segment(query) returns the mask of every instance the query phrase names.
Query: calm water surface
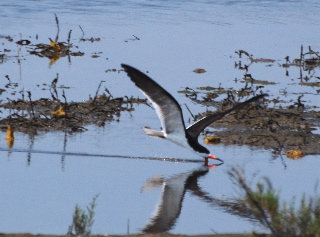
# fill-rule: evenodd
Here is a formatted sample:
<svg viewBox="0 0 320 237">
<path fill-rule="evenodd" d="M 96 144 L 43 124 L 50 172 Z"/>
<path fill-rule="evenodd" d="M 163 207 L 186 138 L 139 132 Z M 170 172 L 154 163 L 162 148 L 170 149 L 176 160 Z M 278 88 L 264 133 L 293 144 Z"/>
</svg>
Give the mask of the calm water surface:
<svg viewBox="0 0 320 237">
<path fill-rule="evenodd" d="M 115 97 L 127 95 L 142 96 L 124 73 L 104 72 L 111 68 L 120 69 L 120 63 L 127 63 L 147 72 L 178 99 L 181 104 L 187 103 L 193 113 L 204 112 L 206 108 L 193 103 L 176 91 L 185 87 L 216 86 L 243 88 L 243 84 L 235 82 L 235 78 L 242 78 L 244 73 L 233 66 L 239 60 L 234 51 L 242 49 L 259 58 L 269 58 L 277 61 L 272 64 L 252 64 L 249 71 L 256 79 L 276 82 L 275 86 L 266 86 L 263 90 L 273 98 L 296 100 L 298 93 L 303 93 L 306 105 L 318 105 L 317 88 L 298 87 L 299 68 L 290 68 L 288 77 L 285 69 L 278 66 L 285 62 L 284 57 L 299 57 L 301 44 L 320 52 L 318 36 L 320 32 L 319 21 L 320 5 L 313 1 L 75 1 L 23 1 L 15 2 L 4 0 L 0 2 L 0 36 L 10 35 L 14 40 L 28 39 L 33 43 L 49 43 L 48 37 L 55 39 L 57 31 L 54 13 L 58 14 L 60 26 L 59 41 L 67 41 L 69 30 L 72 30 L 71 40 L 74 45 L 73 51 L 86 53 L 83 57 L 62 58 L 50 66 L 48 59 L 30 55 L 28 46 L 21 47 L 0 37 L 0 55 L 5 49 L 11 50 L 0 67 L 1 88 L 7 84 L 6 74 L 19 86 L 1 94 L 1 99 L 22 97 L 17 91 L 30 90 L 34 99 L 51 96 L 47 85 L 59 74 L 58 86 L 69 87 L 65 91 L 68 101 L 82 101 L 94 94 L 100 81 Z M 260 176 L 269 176 L 276 189 L 280 189 L 284 200 L 290 200 L 294 195 L 313 194 L 316 182 L 319 178 L 319 156 L 309 156 L 297 161 L 282 158 L 272 159 L 271 151 L 253 150 L 243 146 L 209 146 L 210 151 L 224 160 L 225 164 L 209 171 L 205 170 L 200 163 L 179 163 L 142 159 L 135 159 L 130 157 L 162 157 L 193 158 L 193 154 L 168 142 L 149 138 L 139 129 L 146 125 L 156 128 L 160 126 L 157 116 L 151 108 L 140 105 L 134 112 L 121 114 L 120 122 L 112 122 L 101 128 L 89 125 L 83 134 L 65 134 L 61 132 L 39 133 L 35 137 L 16 132 L 14 148 L 8 152 L 4 139 L 5 133 L 0 133 L 0 191 L 1 232 L 20 232 L 65 234 L 71 222 L 75 205 L 80 204 L 84 208 L 98 193 L 95 221 L 92 232 L 102 234 L 115 234 L 136 233 L 157 221 L 151 221 L 166 190 L 160 187 L 148 190 L 142 188 L 148 180 L 160 177 L 174 187 L 180 187 L 191 175 L 198 184 L 198 188 L 207 195 L 198 195 L 188 188 L 183 199 L 181 214 L 169 232 L 189 234 L 222 232 L 249 232 L 255 227 L 245 221 L 224 212 L 214 203 L 215 198 L 235 196 L 234 188 L 225 172 L 233 165 L 244 167 L 249 176 L 258 171 Z M 99 42 L 79 42 L 82 34 L 79 24 L 84 31 L 84 38 L 101 37 Z M 206 68 L 207 74 L 195 74 L 191 71 L 198 67 Z M 187 121 L 189 113 L 184 110 Z M 286 94 L 279 93 L 285 88 Z M 96 54 L 101 57 L 92 58 Z M 62 152 L 74 153 L 67 155 Z"/>
</svg>

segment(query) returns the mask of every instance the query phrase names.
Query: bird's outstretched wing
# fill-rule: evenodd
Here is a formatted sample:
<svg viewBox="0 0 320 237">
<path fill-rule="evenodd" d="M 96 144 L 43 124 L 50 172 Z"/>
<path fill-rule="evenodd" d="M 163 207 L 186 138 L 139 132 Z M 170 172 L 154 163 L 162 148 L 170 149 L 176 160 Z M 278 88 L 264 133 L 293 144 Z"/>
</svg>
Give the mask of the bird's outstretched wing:
<svg viewBox="0 0 320 237">
<path fill-rule="evenodd" d="M 186 131 L 192 138 L 197 139 L 200 133 L 208 126 L 214 122 L 220 119 L 229 113 L 235 110 L 242 108 L 247 105 L 266 96 L 268 96 L 268 94 L 262 94 L 255 96 L 248 100 L 244 102 L 240 103 L 229 109 L 223 112 L 218 112 L 205 117 L 197 121 L 191 125 L 187 127 Z"/>
<path fill-rule="evenodd" d="M 185 127 L 183 119 L 181 107 L 173 97 L 164 89 L 158 84 L 149 77 L 140 71 L 128 65 L 122 64 L 121 65 L 135 84 L 145 95 L 149 99 L 153 105 L 161 122 L 162 127 L 164 132 L 164 135 L 169 134 L 185 134 Z"/>
</svg>

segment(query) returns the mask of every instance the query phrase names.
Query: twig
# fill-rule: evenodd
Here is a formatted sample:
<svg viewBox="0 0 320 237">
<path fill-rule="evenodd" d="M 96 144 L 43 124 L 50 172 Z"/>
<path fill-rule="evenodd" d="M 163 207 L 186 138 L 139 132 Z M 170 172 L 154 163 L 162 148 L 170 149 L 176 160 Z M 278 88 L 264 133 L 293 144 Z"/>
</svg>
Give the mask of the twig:
<svg viewBox="0 0 320 237">
<path fill-rule="evenodd" d="M 5 76 L 8 80 L 10 85 L 11 81 L 9 75 L 5 75 Z"/>
<path fill-rule="evenodd" d="M 50 90 L 51 95 L 54 101 L 55 100 L 59 100 L 58 98 L 58 96 L 59 98 L 58 93 L 56 89 L 56 85 L 58 81 L 59 74 L 57 72 L 57 77 L 53 79 Z M 53 90 L 53 92 L 55 93 L 55 97 L 51 91 L 52 88 Z"/>
<path fill-rule="evenodd" d="M 319 59 L 319 57 L 318 53 L 311 49 L 311 46 L 309 46 L 309 52 L 310 56 L 311 54 L 315 54 Z"/>
<path fill-rule="evenodd" d="M 136 40 L 140 40 L 140 38 L 136 37 L 138 36 L 132 35 Z"/>
<path fill-rule="evenodd" d="M 79 24 L 79 28 L 80 28 L 82 32 L 82 37 L 81 35 L 80 42 L 82 40 L 85 34 L 81 26 Z"/>
<path fill-rule="evenodd" d="M 67 41 L 69 46 L 70 42 L 70 41 L 72 30 L 70 30 L 68 34 L 68 40 Z"/>
<path fill-rule="evenodd" d="M 186 107 L 193 119 L 194 121 L 195 119 L 195 117 L 190 110 L 187 105 L 186 103 L 185 105 Z"/>
<path fill-rule="evenodd" d="M 67 104 L 67 101 L 64 90 L 62 92 L 62 96 L 65 100 L 65 104 Z"/>
<path fill-rule="evenodd" d="M 59 25 L 59 21 L 57 16 L 55 13 L 55 17 L 57 28 L 57 34 L 55 40 L 55 42 L 58 42 L 59 34 L 60 30 Z"/>
<path fill-rule="evenodd" d="M 108 93 L 111 98 L 114 98 L 108 89 L 105 87 L 105 91 Z"/>
<path fill-rule="evenodd" d="M 101 80 L 98 87 L 94 98 L 92 102 L 92 104 L 94 104 L 97 98 L 98 94 L 98 93 L 103 82 L 106 82 L 102 80 Z"/>
<path fill-rule="evenodd" d="M 51 86 L 52 88 L 56 88 L 56 85 L 58 81 L 59 74 L 57 73 L 56 79 L 55 77 L 53 80 Z"/>
<path fill-rule="evenodd" d="M 33 107 L 31 97 L 31 92 L 29 91 L 27 91 L 29 100 L 30 102 L 30 108 L 33 120 L 34 118 L 35 120 L 35 116 Z"/>
<path fill-rule="evenodd" d="M 21 94 L 22 98 L 23 101 L 24 99 L 24 94 L 25 96 L 24 91 L 24 87 L 19 93 Z"/>
</svg>

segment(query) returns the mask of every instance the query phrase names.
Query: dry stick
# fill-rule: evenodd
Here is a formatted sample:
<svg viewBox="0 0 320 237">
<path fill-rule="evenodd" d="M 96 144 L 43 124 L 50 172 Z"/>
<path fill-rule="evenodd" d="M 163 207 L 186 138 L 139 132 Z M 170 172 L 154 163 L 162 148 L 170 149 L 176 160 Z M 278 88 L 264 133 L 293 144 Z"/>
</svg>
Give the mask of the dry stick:
<svg viewBox="0 0 320 237">
<path fill-rule="evenodd" d="M 56 85 L 58 81 L 59 74 L 58 72 L 56 78 L 54 78 L 51 84 L 51 87 L 56 87 Z"/>
<path fill-rule="evenodd" d="M 81 26 L 79 24 L 79 28 L 80 28 L 82 32 L 82 37 L 81 35 L 80 42 L 82 40 L 85 34 Z"/>
<path fill-rule="evenodd" d="M 194 121 L 195 119 L 195 117 L 190 110 L 187 105 L 188 104 L 184 104 L 189 112 L 193 119 Z"/>
<path fill-rule="evenodd" d="M 310 51 L 305 54 L 309 54 L 311 56 L 313 54 L 315 54 L 319 59 L 319 57 L 318 53 L 311 49 L 311 46 L 308 46 L 308 50 Z"/>
<path fill-rule="evenodd" d="M 71 58 L 70 53 L 67 54 L 68 58 L 68 60 L 70 67 L 71 65 Z"/>
<path fill-rule="evenodd" d="M 24 101 L 24 96 L 25 96 L 24 92 L 24 88 L 18 93 L 20 93 L 22 97 L 22 101 Z"/>
<path fill-rule="evenodd" d="M 62 92 L 62 96 L 65 100 L 65 104 L 67 104 L 67 101 L 64 90 Z"/>
<path fill-rule="evenodd" d="M 68 40 L 67 41 L 69 46 L 70 42 L 70 41 L 72 30 L 70 30 L 68 34 Z"/>
<path fill-rule="evenodd" d="M 136 37 L 138 36 L 132 35 L 136 40 L 140 40 L 140 38 Z"/>
<path fill-rule="evenodd" d="M 108 93 L 111 98 L 114 98 L 108 89 L 105 87 L 105 91 Z"/>
<path fill-rule="evenodd" d="M 9 75 L 5 75 L 5 76 L 8 80 L 10 85 L 11 81 Z"/>
<path fill-rule="evenodd" d="M 53 98 L 59 100 L 58 97 L 59 97 L 56 89 L 56 85 L 58 81 L 59 74 L 57 72 L 57 75 L 55 79 L 53 79 L 51 86 L 51 87 L 50 91 Z M 51 91 L 52 88 L 53 90 L 53 92 L 55 93 L 55 97 Z"/>
<path fill-rule="evenodd" d="M 302 68 L 304 63 L 303 60 L 304 60 L 303 57 L 303 45 L 301 45 L 300 60 L 300 80 L 302 83 Z"/>
<path fill-rule="evenodd" d="M 58 42 L 59 32 L 60 30 L 59 25 L 59 21 L 57 16 L 55 13 L 55 18 L 57 27 L 58 31 L 57 29 L 57 34 L 55 40 L 55 42 Z"/>
<path fill-rule="evenodd" d="M 65 131 L 64 137 L 63 148 L 63 152 L 66 153 L 67 139 L 67 131 Z M 64 170 L 65 166 L 65 155 L 62 155 L 61 158 L 61 166 L 63 172 L 65 169 Z"/>
<path fill-rule="evenodd" d="M 29 91 L 27 91 L 30 103 L 31 114 L 32 114 L 33 119 L 35 119 L 35 116 L 32 103 L 31 96 L 31 92 Z"/>
<path fill-rule="evenodd" d="M 33 133 L 29 133 L 29 142 L 30 140 L 29 144 L 30 143 L 29 147 L 29 151 L 32 151 L 34 146 L 35 134 Z M 31 156 L 32 152 L 28 152 L 27 157 L 27 165 L 30 166 L 31 162 Z"/>
<path fill-rule="evenodd" d="M 98 95 L 99 90 L 103 82 L 106 82 L 102 80 L 101 80 L 96 92 L 95 96 L 92 102 L 92 104 L 94 104 Z"/>
</svg>

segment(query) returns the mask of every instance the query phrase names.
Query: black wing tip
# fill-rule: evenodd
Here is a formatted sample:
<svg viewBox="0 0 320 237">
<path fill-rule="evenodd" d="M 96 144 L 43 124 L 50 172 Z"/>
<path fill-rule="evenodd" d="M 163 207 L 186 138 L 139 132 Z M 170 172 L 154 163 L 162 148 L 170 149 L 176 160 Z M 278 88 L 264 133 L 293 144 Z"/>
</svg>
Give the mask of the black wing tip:
<svg viewBox="0 0 320 237">
<path fill-rule="evenodd" d="M 124 71 L 128 73 L 133 72 L 138 72 L 142 73 L 142 72 L 135 68 L 129 65 L 125 64 L 121 64 L 121 66 L 124 70 Z"/>
<path fill-rule="evenodd" d="M 121 64 L 121 66 L 131 79 L 133 80 L 133 77 L 140 77 L 147 76 L 144 73 L 137 69 L 129 65 L 125 64 Z"/>
<path fill-rule="evenodd" d="M 129 70 L 127 69 L 131 69 L 134 68 L 126 64 L 121 64 L 121 67 L 124 68 L 125 71 Z"/>
</svg>

